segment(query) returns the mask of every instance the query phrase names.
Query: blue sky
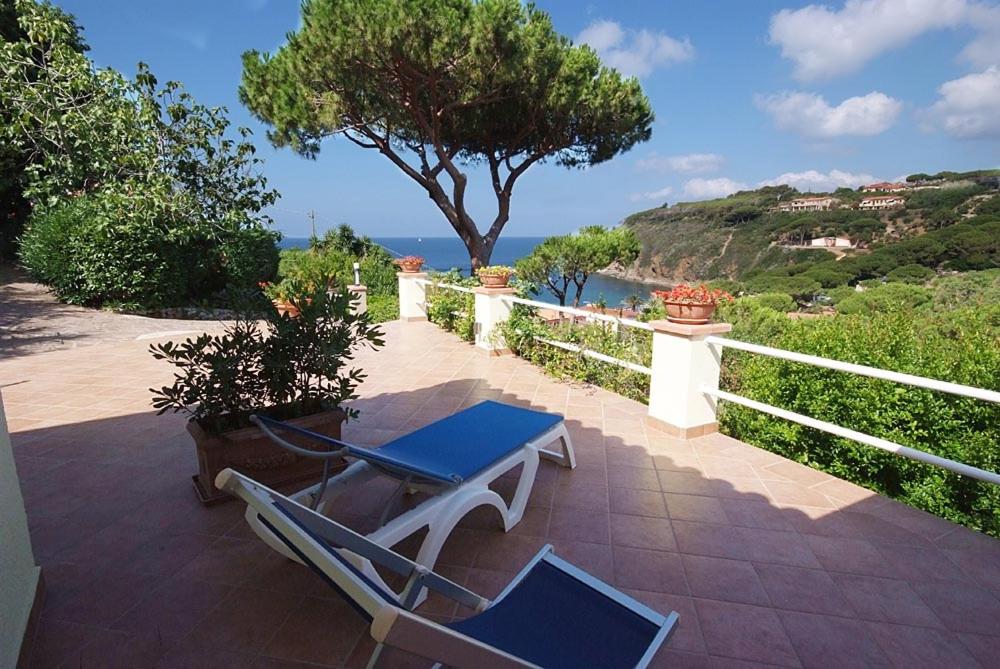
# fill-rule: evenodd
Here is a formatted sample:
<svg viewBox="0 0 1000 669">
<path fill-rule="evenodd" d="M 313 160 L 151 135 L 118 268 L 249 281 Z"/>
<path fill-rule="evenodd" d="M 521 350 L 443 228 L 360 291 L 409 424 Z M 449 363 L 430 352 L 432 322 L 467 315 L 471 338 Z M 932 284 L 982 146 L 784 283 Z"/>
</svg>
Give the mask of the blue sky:
<svg viewBox="0 0 1000 669">
<path fill-rule="evenodd" d="M 736 189 L 780 180 L 813 191 L 916 172 L 1000 167 L 1000 4 L 992 0 L 833 0 L 826 6 L 775 0 L 592 2 L 538 0 L 561 33 L 594 46 L 608 64 L 639 77 L 657 115 L 652 140 L 607 163 L 588 170 L 568 170 L 551 165 L 535 166 L 518 181 L 505 236 L 532 236 L 565 233 L 587 224 L 614 225 L 632 212 L 670 202 L 719 196 Z M 371 236 L 450 236 L 453 232 L 424 192 L 381 156 L 343 141 L 328 141 L 316 162 L 270 147 L 263 128 L 237 101 L 241 53 L 247 49 L 274 50 L 298 23 L 298 2 L 287 0 L 55 0 L 80 20 L 95 63 L 133 74 L 137 60 L 146 61 L 160 80 L 177 79 L 204 104 L 227 106 L 234 124 L 252 127 L 268 179 L 284 195 L 272 214 L 279 230 L 292 237 L 309 234 L 305 211 L 315 209 L 320 230 L 344 221 Z M 496 207 L 483 174 L 472 172 L 471 211 L 484 226 Z"/>
</svg>

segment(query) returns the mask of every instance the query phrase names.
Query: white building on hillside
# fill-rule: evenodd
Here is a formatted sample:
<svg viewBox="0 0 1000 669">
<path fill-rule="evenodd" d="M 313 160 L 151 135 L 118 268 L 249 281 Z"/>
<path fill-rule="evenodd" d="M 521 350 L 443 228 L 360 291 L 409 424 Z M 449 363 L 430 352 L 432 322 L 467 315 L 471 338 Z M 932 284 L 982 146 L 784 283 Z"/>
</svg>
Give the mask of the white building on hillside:
<svg viewBox="0 0 1000 669">
<path fill-rule="evenodd" d="M 905 190 L 909 187 L 906 183 L 890 182 L 880 182 L 866 185 L 861 188 L 862 192 L 882 192 L 889 193 Z"/>
<path fill-rule="evenodd" d="M 813 246 L 822 247 L 830 249 L 848 249 L 854 246 L 847 237 L 818 237 L 815 239 L 809 241 L 809 246 Z"/>
<path fill-rule="evenodd" d="M 779 204 L 778 209 L 782 211 L 820 211 L 832 209 L 837 202 L 836 198 L 830 197 L 808 197 L 804 198 L 798 198 Z"/>
<path fill-rule="evenodd" d="M 865 210 L 880 210 L 896 208 L 904 205 L 906 200 L 902 197 L 897 195 L 890 195 L 886 196 L 872 196 L 863 198 L 859 203 L 858 208 Z"/>
</svg>

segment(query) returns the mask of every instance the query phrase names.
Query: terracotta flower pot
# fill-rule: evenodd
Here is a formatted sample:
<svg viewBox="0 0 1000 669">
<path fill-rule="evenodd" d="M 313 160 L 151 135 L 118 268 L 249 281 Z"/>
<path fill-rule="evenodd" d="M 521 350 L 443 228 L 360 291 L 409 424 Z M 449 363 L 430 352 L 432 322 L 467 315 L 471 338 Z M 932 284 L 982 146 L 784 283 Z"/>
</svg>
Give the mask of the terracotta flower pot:
<svg viewBox="0 0 1000 669">
<path fill-rule="evenodd" d="M 408 273 L 416 273 L 420 271 L 423 263 L 422 261 L 398 261 L 397 263 L 403 272 Z"/>
<path fill-rule="evenodd" d="M 486 287 L 497 288 L 507 287 L 511 276 L 510 274 L 479 274 L 478 278 L 482 286 Z"/>
<path fill-rule="evenodd" d="M 278 299 L 274 299 L 272 302 L 279 314 L 283 316 L 286 314 L 293 318 L 297 318 L 301 313 L 299 309 L 289 301 Z"/>
<path fill-rule="evenodd" d="M 195 441 L 199 471 L 193 478 L 196 491 L 203 504 L 210 505 L 232 498 L 214 486 L 216 474 L 228 467 L 245 474 L 271 488 L 276 488 L 297 483 L 318 482 L 322 476 L 324 462 L 320 459 L 302 457 L 276 445 L 260 430 L 253 426 L 216 434 L 205 431 L 198 422 L 190 420 L 186 428 Z M 341 409 L 323 411 L 287 421 L 291 425 L 304 428 L 337 439 L 341 438 L 341 426 L 347 415 Z M 331 463 L 331 472 L 335 473 L 345 468 L 347 463 L 342 461 Z"/>
<path fill-rule="evenodd" d="M 674 323 L 695 325 L 708 323 L 717 305 L 713 303 L 694 303 L 664 302 L 668 320 Z"/>
</svg>

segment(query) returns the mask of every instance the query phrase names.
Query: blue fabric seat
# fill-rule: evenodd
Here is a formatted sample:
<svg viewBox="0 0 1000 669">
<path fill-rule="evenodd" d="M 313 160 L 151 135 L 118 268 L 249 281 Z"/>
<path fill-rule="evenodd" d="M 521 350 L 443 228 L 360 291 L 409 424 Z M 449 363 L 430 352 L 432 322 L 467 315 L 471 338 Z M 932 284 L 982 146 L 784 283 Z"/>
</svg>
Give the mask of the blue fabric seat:
<svg viewBox="0 0 1000 669">
<path fill-rule="evenodd" d="M 485 401 L 437 421 L 375 449 L 363 448 L 264 416 L 255 416 L 251 419 L 266 430 L 275 429 L 292 432 L 339 448 L 341 453 L 362 459 L 397 477 L 417 476 L 443 483 L 458 484 L 473 477 L 563 421 L 561 415 L 520 408 L 493 401 Z M 276 438 L 269 430 L 269 435 L 284 447 L 303 454 L 310 454 Z"/>
<path fill-rule="evenodd" d="M 464 620 L 445 625 L 456 631 L 548 669 L 574 669 L 582 667 L 635 667 L 662 628 L 543 559 L 505 596 L 484 612 Z"/>
<path fill-rule="evenodd" d="M 466 481 L 564 420 L 562 416 L 508 405 L 493 401 L 484 401 L 385 444 L 378 449 L 364 450 L 352 447 L 350 452 L 375 464 L 381 463 L 444 481 Z"/>
</svg>

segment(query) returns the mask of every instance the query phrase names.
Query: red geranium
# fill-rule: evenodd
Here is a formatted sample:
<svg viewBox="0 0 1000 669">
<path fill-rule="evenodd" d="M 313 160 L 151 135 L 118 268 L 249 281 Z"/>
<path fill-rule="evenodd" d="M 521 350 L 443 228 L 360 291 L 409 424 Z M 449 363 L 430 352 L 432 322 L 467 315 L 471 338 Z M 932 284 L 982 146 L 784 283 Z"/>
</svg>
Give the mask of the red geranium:
<svg viewBox="0 0 1000 669">
<path fill-rule="evenodd" d="M 727 292 L 720 289 L 712 289 L 703 284 L 693 287 L 686 284 L 680 284 L 668 291 L 653 291 L 652 295 L 667 303 L 696 304 L 716 304 L 720 302 L 733 300 L 733 296 Z"/>
</svg>

